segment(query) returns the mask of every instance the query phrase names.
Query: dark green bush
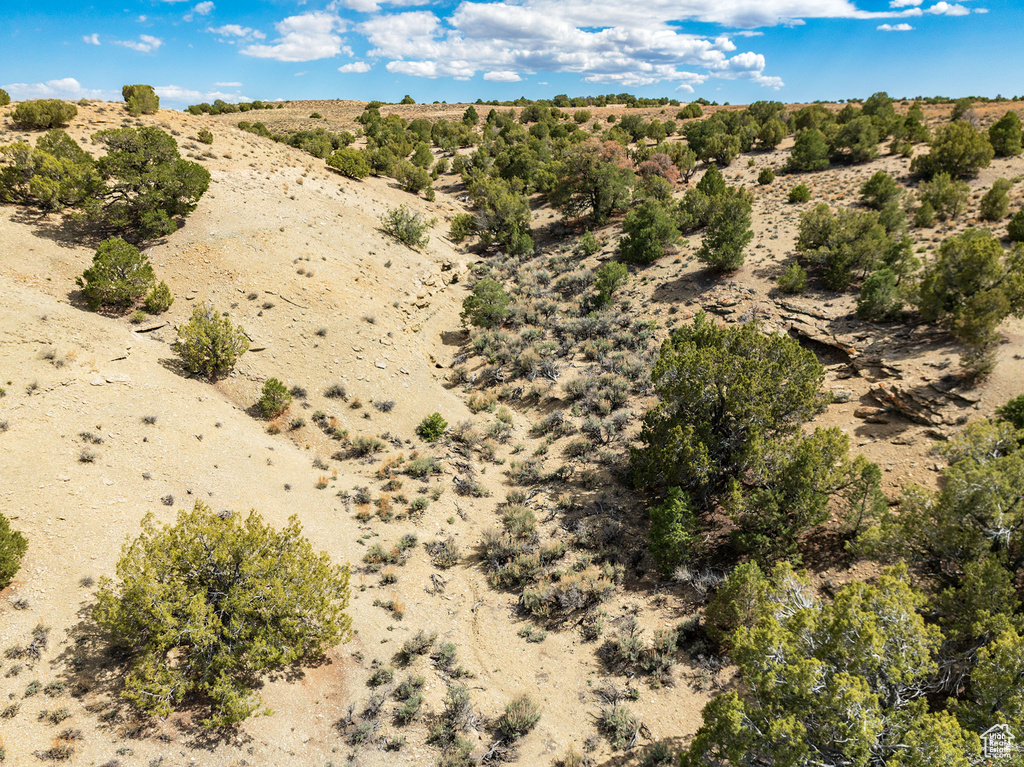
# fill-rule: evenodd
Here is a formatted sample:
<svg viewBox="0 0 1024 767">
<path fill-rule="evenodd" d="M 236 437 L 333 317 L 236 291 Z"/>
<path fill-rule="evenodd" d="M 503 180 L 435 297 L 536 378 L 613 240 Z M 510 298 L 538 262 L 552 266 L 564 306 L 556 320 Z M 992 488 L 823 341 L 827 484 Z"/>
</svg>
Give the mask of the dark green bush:
<svg viewBox="0 0 1024 767">
<path fill-rule="evenodd" d="M 0 88 L 0 107 L 9 105 L 11 103 L 11 99 L 9 94 L 5 89 Z"/>
<path fill-rule="evenodd" d="M 620 248 L 623 260 L 631 263 L 644 264 L 652 263 L 663 255 L 666 247 L 674 243 L 679 238 L 679 231 L 673 219 L 659 201 L 648 200 L 629 212 L 623 223 L 624 236 L 620 242 Z"/>
<path fill-rule="evenodd" d="M 988 221 L 1000 221 L 1008 215 L 1010 203 L 1009 191 L 1012 186 L 1012 182 L 1004 178 L 998 178 L 981 200 L 979 215 L 982 219 Z"/>
<path fill-rule="evenodd" d="M 203 128 L 197 132 L 197 140 L 203 144 L 212 145 L 214 138 L 213 133 L 207 129 Z"/>
<path fill-rule="evenodd" d="M 122 96 L 126 103 L 129 114 L 136 116 L 142 114 L 155 114 L 159 108 L 159 98 L 152 86 L 141 84 L 135 85 L 125 85 L 122 89 Z"/>
<path fill-rule="evenodd" d="M 268 418 L 274 418 L 284 413 L 292 403 L 292 396 L 287 388 L 279 379 L 272 377 L 265 381 L 261 392 L 261 396 L 257 404 L 264 416 Z"/>
<path fill-rule="evenodd" d="M 806 184 L 800 183 L 792 188 L 788 196 L 788 202 L 792 204 L 806 202 L 811 199 L 811 194 L 809 189 Z"/>
<path fill-rule="evenodd" d="M 471 294 L 463 300 L 463 310 L 460 316 L 463 324 L 486 328 L 492 328 L 503 324 L 509 314 L 510 297 L 505 291 L 500 283 L 490 278 L 485 278 L 475 284 Z"/>
<path fill-rule="evenodd" d="M 350 148 L 341 148 L 333 152 L 326 160 L 327 165 L 348 178 L 361 179 L 370 175 L 370 169 L 364 154 L 361 150 Z"/>
<path fill-rule="evenodd" d="M 83 272 L 77 281 L 90 308 L 96 310 L 103 308 L 127 309 L 143 298 L 154 285 L 155 277 L 150 261 L 134 246 L 118 237 L 112 237 L 102 242 L 94 255 L 92 266 Z"/>
<path fill-rule="evenodd" d="M 760 172 L 757 179 L 759 185 L 770 185 L 775 179 L 775 173 L 773 169 L 769 167 L 765 167 Z"/>
<path fill-rule="evenodd" d="M 784 293 L 795 294 L 803 293 L 807 289 L 808 278 L 806 270 L 797 262 L 794 261 L 789 265 L 784 273 L 779 276 L 777 283 L 779 287 Z"/>
<path fill-rule="evenodd" d="M 13 122 L 21 128 L 30 129 L 45 129 L 65 125 L 77 115 L 77 107 L 71 103 L 54 99 L 21 101 L 15 108 L 11 116 Z"/>
<path fill-rule="evenodd" d="M 454 216 L 450 225 L 449 236 L 453 242 L 458 243 L 462 242 L 476 231 L 475 219 L 473 215 L 468 213 L 461 213 Z"/>
<path fill-rule="evenodd" d="M 1015 112 L 1009 111 L 989 128 L 988 137 L 996 156 L 1007 157 L 1019 155 L 1024 149 L 1022 145 L 1022 127 L 1020 118 Z"/>
<path fill-rule="evenodd" d="M 417 427 L 417 434 L 426 441 L 431 442 L 435 441 L 441 437 L 448 428 L 448 422 L 438 413 L 436 412 L 423 419 Z"/>
</svg>

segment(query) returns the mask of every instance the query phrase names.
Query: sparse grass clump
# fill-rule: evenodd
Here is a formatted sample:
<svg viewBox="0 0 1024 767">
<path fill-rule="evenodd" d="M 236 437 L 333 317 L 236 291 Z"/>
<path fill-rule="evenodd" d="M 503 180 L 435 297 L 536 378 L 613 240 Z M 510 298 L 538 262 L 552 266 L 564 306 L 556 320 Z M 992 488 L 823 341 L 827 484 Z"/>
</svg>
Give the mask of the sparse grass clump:
<svg viewBox="0 0 1024 767">
<path fill-rule="evenodd" d="M 517 697 L 506 706 L 504 711 L 497 721 L 497 731 L 508 741 L 515 741 L 527 734 L 539 721 L 541 714 L 538 706 L 528 695 L 522 695 Z"/>
<path fill-rule="evenodd" d="M 641 721 L 626 707 L 617 703 L 603 709 L 599 715 L 597 725 L 600 732 L 606 736 L 613 748 L 620 750 L 631 747 L 634 743 L 639 732 Z"/>
</svg>

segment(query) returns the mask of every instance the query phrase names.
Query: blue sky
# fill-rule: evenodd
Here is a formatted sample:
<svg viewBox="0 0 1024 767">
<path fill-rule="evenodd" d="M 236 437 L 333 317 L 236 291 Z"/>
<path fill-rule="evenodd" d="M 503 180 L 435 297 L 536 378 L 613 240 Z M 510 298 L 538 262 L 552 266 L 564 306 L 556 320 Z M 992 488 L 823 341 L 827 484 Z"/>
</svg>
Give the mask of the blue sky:
<svg viewBox="0 0 1024 767">
<path fill-rule="evenodd" d="M 120 85 L 141 82 L 156 86 L 166 108 L 213 100 L 336 98 L 395 101 L 410 93 L 417 101 L 534 98 L 627 92 L 642 95 L 748 103 L 762 98 L 788 102 L 863 97 L 882 89 L 894 96 L 939 95 L 987 95 L 1024 93 L 1024 63 L 1017 54 L 1024 25 L 1024 5 L 1018 0 L 568 0 L 438 0 L 97 0 L 90 4 L 4 0 L 0 30 L 0 84 L 16 99 L 40 97 L 120 99 Z"/>
</svg>

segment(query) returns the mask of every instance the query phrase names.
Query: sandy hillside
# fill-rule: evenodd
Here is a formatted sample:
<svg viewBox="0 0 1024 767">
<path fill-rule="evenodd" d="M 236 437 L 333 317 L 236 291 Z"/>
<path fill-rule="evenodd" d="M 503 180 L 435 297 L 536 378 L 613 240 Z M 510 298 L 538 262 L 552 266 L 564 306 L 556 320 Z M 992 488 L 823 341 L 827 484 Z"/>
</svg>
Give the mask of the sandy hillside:
<svg viewBox="0 0 1024 767">
<path fill-rule="evenodd" d="M 376 736 L 408 738 L 401 751 L 350 745 L 350 731 L 335 724 L 367 706 L 372 661 L 390 663 L 401 644 L 422 629 L 454 643 L 482 725 L 518 693 L 530 693 L 543 709 L 541 721 L 520 747 L 520 764 L 549 765 L 570 746 L 589 746 L 598 765 L 635 763 L 640 753 L 613 752 L 594 730 L 603 687 L 634 685 L 640 698 L 628 704 L 646 725 L 638 743 L 667 739 L 677 748 L 697 727 L 716 680 L 683 653 L 671 686 L 651 686 L 608 671 L 572 623 L 530 642 L 514 596 L 490 589 L 475 551 L 483 533 L 497 526 L 496 506 L 508 493 L 501 464 L 417 439 L 414 427 L 431 411 L 486 428 L 496 415 L 467 408 L 469 392 L 447 383 L 454 356 L 466 353 L 458 317 L 470 267 L 480 256 L 449 242 L 447 219 L 462 210 L 454 177 L 443 179 L 433 204 L 401 192 L 390 179 L 344 180 L 307 153 L 237 130 L 238 114 L 209 118 L 163 111 L 139 121 L 172 131 L 185 155 L 203 163 L 213 175 L 210 189 L 184 227 L 148 250 L 159 279 L 166 280 L 177 299 L 167 315 L 140 325 L 85 310 L 73 281 L 91 261 L 95 246 L 71 220 L 0 205 L 0 425 L 0 509 L 31 542 L 22 570 L 0 600 L 0 649 L 25 648 L 38 624 L 49 632 L 41 658 L 0 656 L 0 706 L 21 705 L 1 726 L 9 765 L 37 764 L 57 734 L 69 726 L 81 730 L 72 765 L 427 765 L 438 759 L 422 721 L 401 728 L 392 721 L 389 698 Z M 254 718 L 230 738 L 207 741 L 184 714 L 140 725 L 115 700 L 119 668 L 93 633 L 87 612 L 98 578 L 112 575 L 121 545 L 148 512 L 165 522 L 197 500 L 239 514 L 255 507 L 278 526 L 295 513 L 315 546 L 352 565 L 354 641 L 331 652 L 328 662 L 294 678 L 269 680 L 262 695 L 273 715 Z M 756 315 L 777 330 L 795 329 L 828 364 L 828 386 L 841 395 L 819 422 L 844 427 L 857 447 L 883 466 L 888 493 L 910 480 L 934 483 L 934 447 L 968 418 L 984 415 L 1022 390 L 1024 322 L 1008 322 L 997 372 L 983 388 L 967 391 L 943 381 L 958 365 L 958 350 L 943 336 L 922 326 L 873 326 L 851 320 L 852 295 L 781 297 L 773 281 L 793 252 L 798 213 L 813 204 L 787 205 L 788 189 L 805 179 L 817 200 L 851 203 L 860 184 L 879 168 L 905 177 L 909 161 L 885 155 L 871 164 L 756 186 L 759 168 L 783 163 L 792 139 L 775 152 L 741 157 L 724 175 L 755 190 L 755 235 L 745 267 L 725 281 L 708 277 L 693 257 L 699 235 L 632 279 L 622 295 L 657 325 L 658 338 L 702 307 L 729 322 Z M 183 373 L 169 345 L 195 305 L 208 299 L 245 327 L 253 344 L 229 378 L 213 385 Z M 611 628 L 634 616 L 645 630 L 680 622 L 694 611 L 693 593 L 637 569 L 604 607 Z M 444 470 L 424 481 L 402 476 L 391 495 L 436 497 L 419 519 L 387 517 L 357 498 L 364 486 L 379 500 L 385 484 L 380 461 L 415 451 L 440 457 Z M 419 253 L 391 240 L 378 229 L 380 214 L 402 203 L 437 218 L 429 244 Z M 870 394 L 879 384 L 938 404 L 923 422 L 890 411 L 866 421 L 854 411 L 879 404 Z M 252 411 L 264 379 L 273 376 L 308 391 L 278 423 L 269 424 Z M 418 538 L 392 584 L 363 568 L 362 557 L 372 543 L 391 545 L 410 533 Z M 385 439 L 387 451 L 372 459 L 353 459 L 312 420 L 321 410 L 339 430 Z M 123 123 L 123 104 L 85 105 L 67 131 L 77 139 Z M 302 102 L 247 117 L 286 120 L 316 106 L 339 130 L 362 105 Z M 421 656 L 395 675 L 423 674 L 428 712 L 440 711 L 448 676 Z M 524 407 L 512 409 L 512 440 L 499 448 L 499 461 L 508 460 L 516 443 L 531 451 L 541 443 L 528 432 L 544 412 Z M 555 502 L 559 489 L 544 487 L 536 503 L 551 539 L 570 537 Z M 422 545 L 451 535 L 461 551 L 455 567 L 438 569 Z M 998 160 L 970 185 L 981 194 L 997 177 L 1024 174 L 1024 159 Z M 631 492 L 609 480 L 600 493 L 628 511 L 636 506 Z M 815 577 L 854 578 L 863 564 L 823 565 Z M 550 209 L 540 205 L 535 224 L 557 241 L 562 231 Z M 619 229 L 614 223 L 598 234 L 606 243 L 589 265 L 612 256 Z M 926 249 L 973 220 L 915 235 Z M 461 497 L 452 488 L 474 475 L 491 496 Z M 0 144 L 30 137 L 13 129 L 1 109 Z M 489 750 L 492 734 L 485 726 L 472 733 L 480 755 Z M 69 719 L 54 725 L 39 714 L 66 706 Z M 348 401 L 323 396 L 333 383 L 345 386 Z M 214 132 L 212 147 L 194 140 L 201 126 Z M 401 619 L 374 601 L 404 605 Z M 1019 184 L 1012 191 L 1014 210 L 1024 197 Z"/>
</svg>

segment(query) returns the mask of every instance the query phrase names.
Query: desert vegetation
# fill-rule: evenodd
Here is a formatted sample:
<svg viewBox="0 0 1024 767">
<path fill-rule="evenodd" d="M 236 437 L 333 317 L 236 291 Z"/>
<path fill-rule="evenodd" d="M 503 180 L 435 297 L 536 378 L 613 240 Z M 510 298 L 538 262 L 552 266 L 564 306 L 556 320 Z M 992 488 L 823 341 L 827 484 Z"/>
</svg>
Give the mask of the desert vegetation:
<svg viewBox="0 0 1024 767">
<path fill-rule="evenodd" d="M 124 103 L 4 108 L 12 138 L 0 148 L 1 231 L 13 244 L 0 325 L 11 334 L 0 392 L 0 442 L 24 498 L 0 515 L 0 577 L 10 626 L 0 667 L 7 753 L 24 759 L 157 760 L 170 743 L 190 758 L 206 748 L 214 763 L 637 764 L 895 763 L 913 751 L 925 763 L 969 764 L 981 758 L 980 732 L 999 724 L 1024 737 L 1019 698 L 1022 433 L 1019 341 L 1024 307 L 1021 128 L 1015 104 L 894 99 L 881 92 L 857 102 L 789 106 L 767 100 L 744 106 L 613 96 L 470 104 L 299 102 L 194 105 L 184 115 L 162 110 L 150 86 L 124 86 Z"/>
</svg>

